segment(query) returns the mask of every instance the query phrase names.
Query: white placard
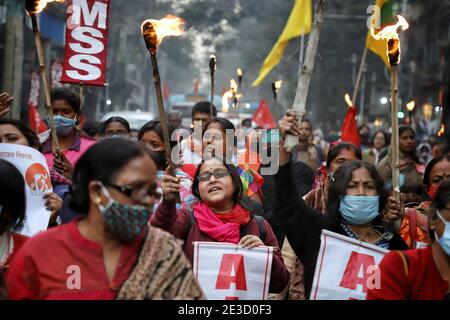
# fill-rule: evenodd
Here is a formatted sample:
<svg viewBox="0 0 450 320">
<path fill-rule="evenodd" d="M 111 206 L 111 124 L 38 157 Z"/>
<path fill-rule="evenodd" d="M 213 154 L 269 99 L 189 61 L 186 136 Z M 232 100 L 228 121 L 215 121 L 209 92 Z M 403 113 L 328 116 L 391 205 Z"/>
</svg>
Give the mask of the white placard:
<svg viewBox="0 0 450 320">
<path fill-rule="evenodd" d="M 40 152 L 33 148 L 15 144 L 8 144 L 0 143 L 0 158 L 14 164 L 24 177 L 26 193 L 26 217 L 24 225 L 22 229 L 16 232 L 28 236 L 32 236 L 39 232 L 47 229 L 51 213 L 45 209 L 45 202 L 43 198 L 44 194 L 48 192 L 52 192 L 52 186 L 48 166 L 45 158 Z"/>
<path fill-rule="evenodd" d="M 263 300 L 267 299 L 270 282 L 271 271 L 273 255 L 273 248 L 264 246 L 250 249 L 243 248 L 234 244 L 210 242 L 194 242 L 194 260 L 193 264 L 194 274 L 203 291 L 208 299 L 215 300 Z"/>
<path fill-rule="evenodd" d="M 348 237 L 326 230 L 322 230 L 320 251 L 318 255 L 312 288 L 310 295 L 310 300 L 366 300 L 367 288 L 375 288 L 380 285 L 381 275 L 378 266 L 385 254 L 389 251 L 368 243 L 352 239 Z"/>
</svg>

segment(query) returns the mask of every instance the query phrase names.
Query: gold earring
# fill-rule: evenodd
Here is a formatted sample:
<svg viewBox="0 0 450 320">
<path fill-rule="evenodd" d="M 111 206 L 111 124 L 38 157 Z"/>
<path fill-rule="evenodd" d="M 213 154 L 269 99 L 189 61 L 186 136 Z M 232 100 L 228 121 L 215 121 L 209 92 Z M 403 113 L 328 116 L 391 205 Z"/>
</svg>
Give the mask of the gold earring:
<svg viewBox="0 0 450 320">
<path fill-rule="evenodd" d="M 101 202 L 101 198 L 99 197 L 98 197 L 95 199 L 95 203 L 98 204 L 102 203 Z"/>
</svg>

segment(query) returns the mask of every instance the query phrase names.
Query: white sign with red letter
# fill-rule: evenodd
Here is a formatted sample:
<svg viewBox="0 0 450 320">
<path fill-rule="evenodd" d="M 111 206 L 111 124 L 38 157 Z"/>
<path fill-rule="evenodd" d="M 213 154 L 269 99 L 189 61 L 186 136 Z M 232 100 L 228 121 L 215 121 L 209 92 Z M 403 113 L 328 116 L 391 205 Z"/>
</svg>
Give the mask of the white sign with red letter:
<svg viewBox="0 0 450 320">
<path fill-rule="evenodd" d="M 270 281 L 273 253 L 273 248 L 264 246 L 251 249 L 247 249 L 233 244 L 214 242 L 194 242 L 194 260 L 193 264 L 194 274 L 203 291 L 208 299 L 213 300 L 263 300 L 267 299 Z"/>
<path fill-rule="evenodd" d="M 51 213 L 45 209 L 45 202 L 43 198 L 44 194 L 52 191 L 52 186 L 48 166 L 45 157 L 37 150 L 33 148 L 16 144 L 8 144 L 0 143 L 0 158 L 13 164 L 20 172 L 24 179 L 26 199 L 26 216 L 23 228 L 17 231 L 22 234 L 30 237 L 39 232 L 47 229 Z"/>
<path fill-rule="evenodd" d="M 316 266 L 310 298 L 312 300 L 365 300 L 368 289 L 379 288 L 381 280 L 381 275 L 378 266 L 384 256 L 388 251 L 371 244 L 353 239 L 327 230 L 322 230 L 321 241 L 321 245 L 317 260 Z"/>
<path fill-rule="evenodd" d="M 67 16 L 66 39 L 65 53 L 62 78 L 61 83 L 69 83 L 104 86 L 105 85 L 108 36 L 108 20 L 110 0 L 68 0 L 67 5 Z"/>
</svg>

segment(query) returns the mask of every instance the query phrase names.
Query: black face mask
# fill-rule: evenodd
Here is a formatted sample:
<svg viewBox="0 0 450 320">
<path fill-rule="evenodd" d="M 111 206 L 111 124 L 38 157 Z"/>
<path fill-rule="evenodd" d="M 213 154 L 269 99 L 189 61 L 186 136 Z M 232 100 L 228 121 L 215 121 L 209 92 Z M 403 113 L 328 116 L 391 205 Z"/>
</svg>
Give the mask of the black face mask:
<svg viewBox="0 0 450 320">
<path fill-rule="evenodd" d="M 153 160 L 154 160 L 158 170 L 162 170 L 163 171 L 166 169 L 167 165 L 167 163 L 165 155 L 165 151 L 153 151 L 154 157 L 153 155 Z"/>
</svg>

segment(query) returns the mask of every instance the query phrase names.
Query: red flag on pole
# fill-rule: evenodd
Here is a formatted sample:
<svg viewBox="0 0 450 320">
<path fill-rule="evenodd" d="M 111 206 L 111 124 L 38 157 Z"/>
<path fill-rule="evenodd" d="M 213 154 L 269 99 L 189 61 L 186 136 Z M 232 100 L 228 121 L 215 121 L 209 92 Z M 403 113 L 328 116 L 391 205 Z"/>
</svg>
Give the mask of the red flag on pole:
<svg viewBox="0 0 450 320">
<path fill-rule="evenodd" d="M 29 122 L 30 126 L 35 132 L 40 133 L 48 129 L 47 127 L 37 111 L 39 101 L 40 87 L 40 76 L 38 72 L 32 72 L 31 79 L 31 84 L 28 102 L 28 108 Z"/>
<path fill-rule="evenodd" d="M 163 96 L 164 100 L 166 100 L 167 101 L 169 97 L 170 93 L 169 92 L 169 88 L 168 81 L 166 80 L 164 81 L 163 92 Z"/>
<path fill-rule="evenodd" d="M 347 113 L 344 120 L 341 130 L 341 141 L 350 142 L 358 146 L 359 147 L 360 146 L 360 142 L 357 128 L 357 124 L 356 119 L 358 110 L 354 107 L 348 107 Z"/>
<path fill-rule="evenodd" d="M 271 113 L 268 105 L 265 99 L 262 99 L 257 109 L 252 118 L 253 121 L 260 127 L 266 129 L 271 129 L 276 128 L 276 124 Z"/>
</svg>

